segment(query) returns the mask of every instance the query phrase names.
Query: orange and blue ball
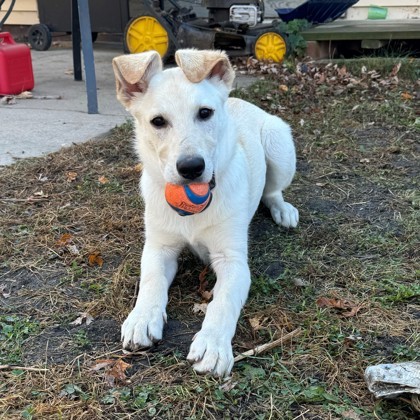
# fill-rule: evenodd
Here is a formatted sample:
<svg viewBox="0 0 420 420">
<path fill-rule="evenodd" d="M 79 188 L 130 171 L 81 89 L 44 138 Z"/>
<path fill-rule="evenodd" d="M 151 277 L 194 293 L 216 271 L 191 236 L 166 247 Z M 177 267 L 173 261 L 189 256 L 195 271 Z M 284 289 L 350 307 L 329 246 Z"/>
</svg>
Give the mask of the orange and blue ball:
<svg viewBox="0 0 420 420">
<path fill-rule="evenodd" d="M 167 183 L 165 189 L 165 198 L 169 205 L 181 216 L 187 216 L 203 212 L 209 205 L 212 199 L 212 193 L 208 183 L 192 183 L 184 185 L 180 185 Z"/>
</svg>

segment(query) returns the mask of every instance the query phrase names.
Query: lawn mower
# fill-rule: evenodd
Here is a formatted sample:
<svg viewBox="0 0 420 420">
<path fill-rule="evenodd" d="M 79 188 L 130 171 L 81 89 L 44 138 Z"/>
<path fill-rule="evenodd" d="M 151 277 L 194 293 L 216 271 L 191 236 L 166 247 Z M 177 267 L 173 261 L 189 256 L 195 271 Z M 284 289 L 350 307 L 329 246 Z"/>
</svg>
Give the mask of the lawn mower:
<svg viewBox="0 0 420 420">
<path fill-rule="evenodd" d="M 135 53 L 153 49 L 157 51 L 164 60 L 173 55 L 175 50 L 181 48 L 218 49 L 224 50 L 231 56 L 253 55 L 260 60 L 282 61 L 287 51 L 287 35 L 276 30 L 276 21 L 264 25 L 264 0 L 204 0 L 204 5 L 208 11 L 208 18 L 198 18 L 191 7 L 181 7 L 176 0 L 143 0 L 143 9 L 137 17 L 133 17 L 127 24 L 124 34 L 124 48 L 127 53 Z"/>
<path fill-rule="evenodd" d="M 231 56 L 252 55 L 261 61 L 281 62 L 288 51 L 288 33 L 279 31 L 279 21 L 275 19 L 268 23 L 264 23 L 264 0 L 203 0 L 208 12 L 208 18 L 198 18 L 191 7 L 187 8 L 181 7 L 176 0 L 143 0 L 141 13 L 129 21 L 124 31 L 124 48 L 127 53 L 134 53 L 154 49 L 165 59 L 172 55 L 177 48 L 223 49 Z M 307 0 L 294 9 L 275 9 L 283 22 L 288 22 L 294 19 L 305 19 L 311 24 L 316 24 L 333 21 L 343 14 L 349 8 L 359 0 Z"/>
</svg>

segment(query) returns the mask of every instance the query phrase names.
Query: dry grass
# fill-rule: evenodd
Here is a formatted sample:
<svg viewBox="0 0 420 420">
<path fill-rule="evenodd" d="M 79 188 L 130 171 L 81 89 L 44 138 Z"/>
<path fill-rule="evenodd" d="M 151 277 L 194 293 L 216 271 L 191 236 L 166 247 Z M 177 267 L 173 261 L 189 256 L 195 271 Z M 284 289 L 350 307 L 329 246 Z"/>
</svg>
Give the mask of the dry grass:
<svg viewBox="0 0 420 420">
<path fill-rule="evenodd" d="M 254 282 L 233 342 L 236 354 L 278 338 L 299 327 L 301 335 L 267 353 L 236 363 L 232 378 L 225 382 L 194 374 L 185 359 L 192 336 L 198 329 L 203 316 L 192 313 L 193 304 L 201 302 L 197 292 L 202 265 L 187 253 L 182 256 L 179 273 L 170 293 L 169 320 L 163 343 L 138 355 L 123 355 L 119 341 L 119 325 L 134 303 L 142 240 L 142 204 L 137 191 L 139 168 L 132 152 L 130 123 L 116 129 L 102 140 L 85 143 L 42 158 L 22 161 L 0 170 L 0 302 L 0 363 L 13 366 L 0 369 L 0 418 L 85 419 L 185 418 L 290 419 L 389 419 L 416 418 L 408 399 L 393 401 L 375 401 L 366 388 L 362 373 L 369 364 L 419 359 L 418 215 L 419 201 L 417 180 L 418 132 L 415 109 L 416 87 L 411 81 L 357 77 L 358 83 L 348 86 L 350 76 L 331 67 L 315 70 L 326 77 L 322 83 L 309 71 L 294 73 L 294 67 L 281 67 L 248 90 L 234 92 L 283 117 L 293 125 L 298 151 L 298 176 L 286 195 L 301 211 L 300 229 L 288 231 L 275 227 L 264 207 L 258 211 L 250 231 L 250 264 Z M 348 299 L 361 307 L 355 316 L 345 317 L 340 309 L 317 307 L 318 297 Z M 99 360 L 123 360 L 131 366 L 111 385 L 107 369 L 92 370 Z M 91 324 L 72 325 L 82 312 L 95 317 Z"/>
</svg>

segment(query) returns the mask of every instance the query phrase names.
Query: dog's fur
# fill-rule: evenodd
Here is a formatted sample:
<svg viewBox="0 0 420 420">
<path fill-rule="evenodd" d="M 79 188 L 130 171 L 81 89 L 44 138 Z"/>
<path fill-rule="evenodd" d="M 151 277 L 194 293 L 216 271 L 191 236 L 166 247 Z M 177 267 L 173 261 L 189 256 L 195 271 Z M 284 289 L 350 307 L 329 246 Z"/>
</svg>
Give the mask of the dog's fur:
<svg viewBox="0 0 420 420">
<path fill-rule="evenodd" d="M 146 235 L 141 264 L 141 279 L 136 305 L 122 326 L 123 348 L 133 349 L 150 346 L 162 338 L 168 299 L 168 289 L 177 271 L 177 258 L 184 247 L 188 246 L 216 271 L 217 280 L 201 330 L 194 337 L 188 357 L 196 371 L 221 376 L 229 374 L 233 365 L 232 341 L 241 309 L 247 298 L 250 285 L 250 273 L 247 262 L 248 227 L 261 199 L 270 210 L 275 223 L 288 227 L 295 227 L 298 222 L 298 210 L 283 200 L 282 191 L 291 183 L 295 170 L 295 150 L 289 126 L 281 120 L 242 100 L 228 97 L 234 78 L 234 72 L 225 53 L 217 51 L 179 50 L 176 54 L 177 67 L 163 71 L 160 56 L 154 51 L 117 57 L 113 60 L 118 99 L 134 117 L 136 130 L 136 147 L 143 165 L 141 188 L 145 203 L 145 223 Z M 201 156 L 205 163 L 204 172 L 193 182 L 210 182 L 213 177 L 216 183 L 211 204 L 203 213 L 181 217 L 165 202 L 165 183 L 185 184 L 191 181 L 178 174 L 177 161 Z M 203 108 L 213 110 L 214 114 L 205 120 L 198 112 Z M 165 122 L 164 127 L 155 127 L 151 121 L 160 116 Z"/>
</svg>

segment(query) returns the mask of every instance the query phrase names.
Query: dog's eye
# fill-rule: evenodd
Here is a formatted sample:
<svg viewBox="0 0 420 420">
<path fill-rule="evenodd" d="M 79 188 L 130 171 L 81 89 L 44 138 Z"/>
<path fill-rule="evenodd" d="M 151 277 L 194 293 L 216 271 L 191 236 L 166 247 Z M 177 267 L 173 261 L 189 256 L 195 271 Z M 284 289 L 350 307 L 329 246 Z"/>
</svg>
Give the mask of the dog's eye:
<svg viewBox="0 0 420 420">
<path fill-rule="evenodd" d="M 167 123 L 165 119 L 163 117 L 159 116 L 157 117 L 156 117 L 151 120 L 151 124 L 157 128 L 161 128 L 165 127 Z"/>
<path fill-rule="evenodd" d="M 200 108 L 198 115 L 199 119 L 203 120 L 207 120 L 208 119 L 212 116 L 214 112 L 212 109 L 206 108 Z"/>
</svg>

